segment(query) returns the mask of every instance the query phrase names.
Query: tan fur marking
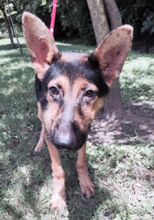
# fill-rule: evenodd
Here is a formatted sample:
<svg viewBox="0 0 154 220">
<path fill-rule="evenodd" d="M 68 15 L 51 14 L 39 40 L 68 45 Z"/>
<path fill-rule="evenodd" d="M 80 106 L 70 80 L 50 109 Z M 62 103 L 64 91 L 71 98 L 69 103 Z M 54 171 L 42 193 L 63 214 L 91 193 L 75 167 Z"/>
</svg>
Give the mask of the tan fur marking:
<svg viewBox="0 0 154 220">
<path fill-rule="evenodd" d="M 50 102 L 48 105 L 48 109 L 44 111 L 43 116 L 43 121 L 46 129 L 48 133 L 50 132 L 53 127 L 54 123 L 58 116 L 59 118 L 60 116 L 60 112 L 59 114 L 60 110 L 58 104 L 55 104 L 55 102 L 53 106 Z"/>
<path fill-rule="evenodd" d="M 42 122 L 42 126 L 40 134 L 39 140 L 34 150 L 35 153 L 39 152 L 43 149 L 45 142 L 44 144 L 45 140 L 45 128 Z"/>
<path fill-rule="evenodd" d="M 98 98 L 93 106 L 93 111 L 94 115 L 93 113 L 93 120 L 99 110 L 104 106 L 105 102 L 105 98 L 103 99 L 104 98 L 99 98 L 99 100 Z"/>
<path fill-rule="evenodd" d="M 90 176 L 89 175 L 87 163 L 86 158 L 86 145 L 85 145 L 79 150 L 78 151 L 78 156 L 76 166 L 77 171 L 78 175 L 79 182 L 82 194 L 86 196 L 88 198 L 92 196 L 93 195 L 94 195 L 95 190 L 95 186 L 91 180 Z"/>
<path fill-rule="evenodd" d="M 73 92 L 74 96 L 75 97 L 79 96 L 79 94 L 82 90 L 86 88 L 89 89 L 96 91 L 97 91 L 97 87 L 93 84 L 89 82 L 84 78 L 82 77 L 80 77 L 75 80 L 72 90 L 73 90 L 72 94 Z"/>
<path fill-rule="evenodd" d="M 63 76 L 64 75 L 57 77 L 57 78 L 50 81 L 48 85 L 48 89 L 49 88 L 56 85 L 56 86 L 60 86 L 66 94 L 67 91 L 67 94 L 70 90 L 70 83 L 67 76 Z"/>
<path fill-rule="evenodd" d="M 53 210 L 63 210 L 66 206 L 66 202 L 65 185 L 65 178 L 64 171 L 62 167 L 59 150 L 49 142 L 48 141 L 46 137 L 46 140 L 52 163 L 51 164 L 51 168 L 53 172 L 52 174 L 53 176 L 53 180 L 54 190 L 51 201 L 51 206 Z"/>
<path fill-rule="evenodd" d="M 40 120 L 41 122 L 42 120 L 42 111 L 41 106 L 39 102 L 37 102 L 38 112 L 38 117 Z"/>
<path fill-rule="evenodd" d="M 77 111 L 76 110 L 75 117 L 75 121 L 77 121 L 82 131 L 86 131 L 88 129 L 91 122 L 94 118 L 99 109 L 103 106 L 103 102 L 101 97 L 101 99 L 96 98 L 87 104 L 88 105 L 81 106 L 81 111 L 83 112 L 84 116 L 84 118 L 79 115 Z M 97 91 L 97 87 L 94 84 L 90 83 L 86 80 L 82 78 L 80 78 L 75 81 L 75 84 L 73 88 L 73 94 L 76 94 L 75 97 L 77 96 L 78 97 L 82 89 L 87 87 L 88 91 L 89 90 Z"/>
<path fill-rule="evenodd" d="M 58 103 L 54 102 L 51 96 L 48 91 L 47 95 L 48 105 L 48 109 L 44 111 L 43 115 L 43 119 L 46 129 L 48 133 L 52 130 L 53 130 L 57 122 L 61 117 L 62 111 L 62 109 L 60 108 Z M 68 78 L 65 76 L 59 76 L 58 78 L 49 82 L 48 87 L 49 88 L 53 86 L 59 86 L 63 89 L 64 93 L 69 93 L 70 89 L 70 84 L 69 86 Z"/>
</svg>

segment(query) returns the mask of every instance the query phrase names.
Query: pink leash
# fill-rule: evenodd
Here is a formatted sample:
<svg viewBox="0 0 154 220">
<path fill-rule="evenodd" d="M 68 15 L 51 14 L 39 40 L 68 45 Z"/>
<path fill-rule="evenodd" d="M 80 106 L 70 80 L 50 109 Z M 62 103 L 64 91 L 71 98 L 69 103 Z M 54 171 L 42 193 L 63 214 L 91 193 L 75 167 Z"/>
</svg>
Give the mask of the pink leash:
<svg viewBox="0 0 154 220">
<path fill-rule="evenodd" d="M 53 0 L 53 7 L 51 17 L 50 30 L 50 31 L 53 36 L 54 32 L 55 24 L 56 20 L 56 16 L 58 4 L 58 0 Z"/>
</svg>

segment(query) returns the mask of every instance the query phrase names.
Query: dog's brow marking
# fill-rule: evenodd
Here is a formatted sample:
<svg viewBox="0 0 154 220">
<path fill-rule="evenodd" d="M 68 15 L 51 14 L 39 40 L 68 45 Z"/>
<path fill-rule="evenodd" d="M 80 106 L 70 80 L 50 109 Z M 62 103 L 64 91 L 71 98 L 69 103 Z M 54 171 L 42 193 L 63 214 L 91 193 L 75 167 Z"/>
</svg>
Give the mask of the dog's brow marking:
<svg viewBox="0 0 154 220">
<path fill-rule="evenodd" d="M 81 78 L 76 79 L 73 86 L 73 93 L 77 95 L 75 96 L 79 96 L 80 92 L 83 90 L 87 89 L 91 89 L 95 91 L 97 91 L 98 90 L 96 86 L 93 84 L 89 82 L 85 79 L 83 77 L 79 77 Z"/>
<path fill-rule="evenodd" d="M 52 80 L 48 83 L 48 88 L 52 87 L 52 86 L 56 85 L 61 87 L 64 93 L 67 97 L 66 98 L 69 96 L 69 99 L 75 99 L 79 96 L 81 91 L 87 88 L 92 89 L 95 91 L 97 91 L 97 87 L 93 84 L 89 82 L 85 78 L 81 77 L 78 78 L 73 81 L 75 82 L 71 82 L 67 76 L 65 76 L 61 75 L 63 76 L 58 76 L 58 77 Z"/>
<path fill-rule="evenodd" d="M 61 89 L 62 87 L 64 91 L 69 91 L 70 87 L 70 83 L 69 82 L 68 77 L 61 75 L 63 76 L 58 76 L 58 77 L 52 80 L 48 83 L 48 88 L 53 87 L 51 86 L 57 85 L 61 87 Z"/>
</svg>

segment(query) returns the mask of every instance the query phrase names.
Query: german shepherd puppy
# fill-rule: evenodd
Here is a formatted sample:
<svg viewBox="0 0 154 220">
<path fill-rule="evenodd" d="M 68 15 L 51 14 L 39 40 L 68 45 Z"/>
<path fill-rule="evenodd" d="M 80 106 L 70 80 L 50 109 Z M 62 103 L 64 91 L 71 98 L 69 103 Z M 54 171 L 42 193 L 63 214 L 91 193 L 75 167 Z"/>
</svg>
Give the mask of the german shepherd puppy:
<svg viewBox="0 0 154 220">
<path fill-rule="evenodd" d="M 39 141 L 35 149 L 36 152 L 40 151 L 43 145 L 44 141 L 46 141 L 49 151 L 52 163 L 51 164 L 54 188 L 51 204 L 52 209 L 57 210 L 61 210 L 66 207 L 65 182 L 65 177 L 61 162 L 59 149 L 68 149 L 77 150 L 78 154 L 76 166 L 82 194 L 88 197 L 93 196 L 95 187 L 89 176 L 86 159 L 86 141 L 88 132 L 92 121 L 95 117 L 96 113 L 103 107 L 105 98 L 108 93 L 111 86 L 118 77 L 125 61 L 131 48 L 133 33 L 133 28 L 128 25 L 121 26 L 109 33 L 92 54 L 88 55 L 76 54 L 70 53 L 62 54 L 59 52 L 54 40 L 45 24 L 36 16 L 28 12 L 24 12 L 22 19 L 24 33 L 28 48 L 31 56 L 34 69 L 36 73 L 35 83 L 38 109 L 38 116 L 42 124 L 42 128 Z"/>
</svg>

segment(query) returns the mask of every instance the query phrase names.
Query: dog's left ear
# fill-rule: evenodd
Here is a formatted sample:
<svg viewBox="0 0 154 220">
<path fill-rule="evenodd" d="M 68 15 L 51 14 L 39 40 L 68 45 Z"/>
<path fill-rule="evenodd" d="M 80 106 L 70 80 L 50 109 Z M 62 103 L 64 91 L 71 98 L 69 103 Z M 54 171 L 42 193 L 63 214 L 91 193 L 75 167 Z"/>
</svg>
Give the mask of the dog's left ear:
<svg viewBox="0 0 154 220">
<path fill-rule="evenodd" d="M 22 22 L 23 26 L 24 34 L 27 44 L 32 60 L 33 66 L 39 79 L 42 80 L 44 77 L 44 75 L 49 67 L 50 64 L 54 61 L 56 57 L 60 56 L 60 52 L 59 54 L 56 44 L 48 29 L 42 21 L 36 16 L 28 12 L 24 12 L 22 18 Z"/>
<path fill-rule="evenodd" d="M 92 55 L 98 62 L 104 78 L 106 82 L 109 86 L 111 86 L 115 79 L 118 78 L 123 66 L 124 62 L 126 59 L 131 49 L 133 34 L 133 30 L 132 26 L 128 25 L 125 25 L 121 26 L 109 33 L 94 52 Z"/>
</svg>

